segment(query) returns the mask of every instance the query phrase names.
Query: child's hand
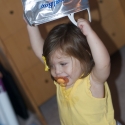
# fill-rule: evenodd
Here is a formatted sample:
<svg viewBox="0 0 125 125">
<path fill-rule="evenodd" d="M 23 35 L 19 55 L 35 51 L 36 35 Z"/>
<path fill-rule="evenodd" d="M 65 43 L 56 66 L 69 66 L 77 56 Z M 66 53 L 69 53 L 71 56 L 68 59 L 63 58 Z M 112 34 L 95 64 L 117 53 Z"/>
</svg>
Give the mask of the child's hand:
<svg viewBox="0 0 125 125">
<path fill-rule="evenodd" d="M 23 19 L 27 26 L 28 27 L 32 28 L 33 27 L 38 27 L 33 25 L 32 26 L 28 24 L 28 23 L 25 17 L 24 16 L 23 14 Z"/>
<path fill-rule="evenodd" d="M 89 22 L 87 20 L 80 18 L 82 19 L 78 19 L 77 24 L 77 25 L 81 30 L 84 35 L 87 36 L 93 31 L 91 27 L 90 26 Z"/>
<path fill-rule="evenodd" d="M 27 26 L 31 27 L 28 23 L 24 15 L 23 14 L 23 18 L 24 22 L 28 25 Z"/>
</svg>

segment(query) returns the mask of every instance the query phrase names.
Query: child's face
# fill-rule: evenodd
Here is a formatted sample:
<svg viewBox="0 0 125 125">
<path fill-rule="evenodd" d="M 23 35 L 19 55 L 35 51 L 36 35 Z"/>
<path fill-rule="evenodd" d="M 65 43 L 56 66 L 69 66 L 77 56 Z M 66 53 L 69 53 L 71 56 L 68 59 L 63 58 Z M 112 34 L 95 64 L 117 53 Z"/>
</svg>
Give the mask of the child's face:
<svg viewBox="0 0 125 125">
<path fill-rule="evenodd" d="M 83 73 L 79 60 L 78 60 L 75 58 L 67 55 L 60 51 L 56 51 L 55 53 L 54 51 L 54 55 L 53 53 L 50 60 L 50 71 L 52 76 L 55 77 L 67 77 L 69 80 L 69 82 L 68 82 L 66 87 L 68 88 L 72 86 L 75 82 L 82 74 Z"/>
</svg>

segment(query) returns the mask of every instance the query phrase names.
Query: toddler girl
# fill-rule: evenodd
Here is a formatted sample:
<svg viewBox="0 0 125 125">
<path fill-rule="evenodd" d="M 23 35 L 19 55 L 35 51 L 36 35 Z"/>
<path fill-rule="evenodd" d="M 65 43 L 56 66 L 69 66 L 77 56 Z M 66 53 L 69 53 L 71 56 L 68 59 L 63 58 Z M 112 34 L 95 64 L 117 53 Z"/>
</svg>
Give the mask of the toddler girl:
<svg viewBox="0 0 125 125">
<path fill-rule="evenodd" d="M 108 85 L 106 81 L 110 73 L 110 57 L 104 45 L 97 35 L 92 29 L 89 24 L 85 19 L 78 19 L 76 26 L 71 23 L 61 24 L 53 28 L 49 33 L 45 41 L 45 43 L 41 36 L 38 27 L 31 27 L 28 25 L 27 27 L 31 43 L 33 49 L 36 54 L 45 65 L 45 70 L 47 71 L 49 70 L 56 86 L 57 90 L 57 99 L 61 124 L 62 125 L 116 125 L 114 118 L 114 112 L 110 92 Z"/>
</svg>

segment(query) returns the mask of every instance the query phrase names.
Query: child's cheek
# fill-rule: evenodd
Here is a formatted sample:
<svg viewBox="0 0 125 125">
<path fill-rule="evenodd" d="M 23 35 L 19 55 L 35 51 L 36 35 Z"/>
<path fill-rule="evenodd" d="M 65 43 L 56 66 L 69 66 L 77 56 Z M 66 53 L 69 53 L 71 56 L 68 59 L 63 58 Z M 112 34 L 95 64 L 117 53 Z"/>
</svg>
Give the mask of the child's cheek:
<svg viewBox="0 0 125 125">
<path fill-rule="evenodd" d="M 55 75 L 54 70 L 50 69 L 50 72 L 53 77 L 55 77 Z"/>
</svg>

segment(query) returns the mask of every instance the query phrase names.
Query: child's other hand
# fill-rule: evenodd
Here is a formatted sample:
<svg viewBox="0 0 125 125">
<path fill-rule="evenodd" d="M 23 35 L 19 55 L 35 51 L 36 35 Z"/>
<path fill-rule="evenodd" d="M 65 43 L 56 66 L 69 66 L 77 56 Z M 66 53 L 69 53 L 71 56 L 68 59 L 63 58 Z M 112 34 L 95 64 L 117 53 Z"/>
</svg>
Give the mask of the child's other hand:
<svg viewBox="0 0 125 125">
<path fill-rule="evenodd" d="M 27 26 L 28 27 L 32 28 L 33 27 L 38 27 L 33 25 L 32 26 L 28 24 L 28 23 L 25 17 L 24 16 L 23 14 L 23 19 Z"/>
<path fill-rule="evenodd" d="M 77 25 L 85 36 L 87 36 L 93 31 L 91 27 L 90 26 L 89 22 L 87 20 L 80 18 L 79 20 L 78 18 Z"/>
</svg>

